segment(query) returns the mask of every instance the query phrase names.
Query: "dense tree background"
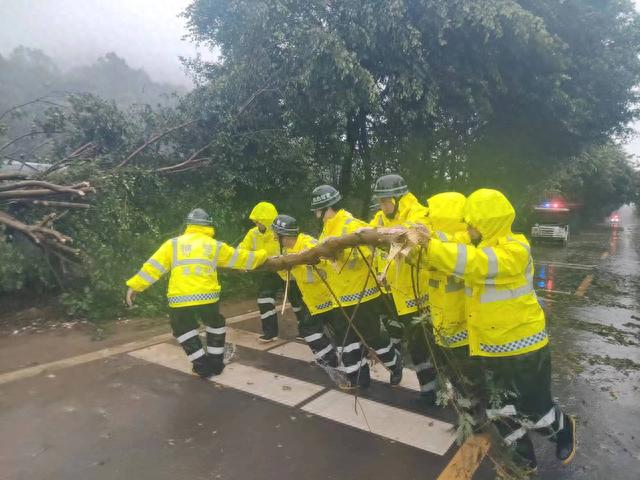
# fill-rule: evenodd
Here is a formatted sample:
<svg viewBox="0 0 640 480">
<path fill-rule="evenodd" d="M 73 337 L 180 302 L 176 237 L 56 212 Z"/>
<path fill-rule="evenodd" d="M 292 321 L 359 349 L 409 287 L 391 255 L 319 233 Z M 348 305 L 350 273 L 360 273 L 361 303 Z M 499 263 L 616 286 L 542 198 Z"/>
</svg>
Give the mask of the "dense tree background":
<svg viewBox="0 0 640 480">
<path fill-rule="evenodd" d="M 7 228 L 0 244 L 0 258 L 21 260 L 0 262 L 0 291 L 11 292 L 25 287 L 62 290 L 65 303 L 79 314 L 96 316 L 117 314 L 123 282 L 162 240 L 178 233 L 185 212 L 200 205 L 213 213 L 220 238 L 233 243 L 243 234 L 249 209 L 259 200 L 272 200 L 282 209 L 299 216 L 307 229 L 317 228 L 307 209 L 309 192 L 317 182 L 333 182 L 343 191 L 354 214 L 365 214 L 374 177 L 389 170 L 402 172 L 419 198 L 454 188 L 466 194 L 481 186 L 503 189 L 522 213 L 546 191 L 555 189 L 582 206 L 583 218 L 596 219 L 638 196 L 639 177 L 631 162 L 615 142 L 628 134 L 627 125 L 637 116 L 640 40 L 640 20 L 630 1 L 390 0 L 195 0 L 185 13 L 192 40 L 220 50 L 218 62 L 185 61 L 196 88 L 170 96 L 171 87 L 152 83 L 143 71 L 130 69 L 116 54 L 109 54 L 91 66 L 63 74 L 43 54 L 21 48 L 0 61 L 0 112 L 56 90 L 63 93 L 4 115 L 0 143 L 5 144 L 21 133 L 39 132 L 1 151 L 1 155 L 51 163 L 74 157 L 55 174 L 69 181 L 90 178 L 98 191 L 91 210 L 71 213 L 58 224 L 85 253 L 79 265 L 37 261 L 38 250 L 23 243 Z M 4 203 L 1 208 L 33 220 L 42 216 L 42 210 Z M 159 287 L 143 299 L 143 308 L 161 308 L 163 291 Z M 239 289 L 251 276 L 234 276 L 228 287 Z M 91 144 L 90 154 L 73 157 L 78 148 Z"/>
</svg>

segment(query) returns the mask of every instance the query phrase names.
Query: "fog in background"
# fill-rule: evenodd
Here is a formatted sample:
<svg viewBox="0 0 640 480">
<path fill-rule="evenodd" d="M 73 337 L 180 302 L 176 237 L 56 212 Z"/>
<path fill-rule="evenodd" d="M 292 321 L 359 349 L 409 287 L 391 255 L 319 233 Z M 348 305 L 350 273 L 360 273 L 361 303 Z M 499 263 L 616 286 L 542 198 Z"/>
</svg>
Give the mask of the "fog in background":
<svg viewBox="0 0 640 480">
<path fill-rule="evenodd" d="M 56 61 L 59 66 L 66 69 L 92 63 L 100 56 L 112 51 L 125 59 L 129 65 L 135 68 L 144 68 L 153 80 L 188 86 L 192 84 L 184 73 L 178 56 L 195 56 L 199 51 L 208 59 L 214 58 L 205 48 L 197 49 L 195 45 L 181 38 L 186 34 L 185 21 L 178 15 L 190 4 L 189 0 L 0 0 L 0 54 L 5 56 L 14 48 L 21 45 L 42 50 Z"/>
</svg>

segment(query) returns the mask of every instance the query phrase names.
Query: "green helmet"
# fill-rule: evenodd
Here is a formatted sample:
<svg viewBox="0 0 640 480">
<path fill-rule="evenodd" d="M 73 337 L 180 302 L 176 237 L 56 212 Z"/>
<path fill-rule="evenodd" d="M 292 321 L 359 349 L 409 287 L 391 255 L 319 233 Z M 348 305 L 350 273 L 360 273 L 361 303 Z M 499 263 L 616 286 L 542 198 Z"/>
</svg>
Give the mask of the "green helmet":
<svg viewBox="0 0 640 480">
<path fill-rule="evenodd" d="M 274 220 L 271 227 L 276 234 L 280 236 L 287 236 L 294 237 L 299 234 L 299 228 L 296 219 L 288 215 L 280 214 Z"/>
<path fill-rule="evenodd" d="M 200 208 L 196 208 L 191 211 L 188 215 L 186 221 L 187 225 L 194 225 L 211 226 L 213 222 L 212 219 L 206 211 Z"/>
<path fill-rule="evenodd" d="M 408 193 L 408 187 L 403 177 L 397 174 L 388 174 L 378 178 L 373 189 L 373 195 L 375 199 L 395 197 L 400 197 Z"/>
<path fill-rule="evenodd" d="M 342 197 L 339 191 L 332 186 L 328 185 L 322 185 L 315 188 L 312 193 L 311 211 L 314 211 L 330 207 L 340 201 Z"/>
</svg>

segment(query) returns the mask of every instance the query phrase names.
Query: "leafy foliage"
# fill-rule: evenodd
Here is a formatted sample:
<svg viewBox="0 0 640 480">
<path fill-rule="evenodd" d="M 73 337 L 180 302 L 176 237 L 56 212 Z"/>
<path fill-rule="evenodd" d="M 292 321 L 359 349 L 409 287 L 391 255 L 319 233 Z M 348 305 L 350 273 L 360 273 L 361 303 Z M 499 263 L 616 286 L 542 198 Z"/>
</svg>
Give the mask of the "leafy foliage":
<svg viewBox="0 0 640 480">
<path fill-rule="evenodd" d="M 185 13 L 192 39 L 221 51 L 216 64 L 193 59 L 186 62 L 197 88 L 181 96 L 163 97 L 165 86 L 152 84 L 144 72 L 131 69 L 113 53 L 93 65 L 64 75 L 43 53 L 22 48 L 0 59 L 0 98 L 25 101 L 56 88 L 82 90 L 31 109 L 22 107 L 0 122 L 0 136 L 9 141 L 18 129 L 42 131 L 47 145 L 39 150 L 40 137 L 18 144 L 14 154 L 54 163 L 70 157 L 84 144 L 93 148 L 57 174 L 69 184 L 89 177 L 99 192 L 92 209 L 65 217 L 58 225 L 85 253 L 80 266 L 57 265 L 51 271 L 36 250 L 29 253 L 6 231 L 0 245 L 2 261 L 0 287 L 3 292 L 37 284 L 45 289 L 62 282 L 65 301 L 75 313 L 106 317 L 120 312 L 123 283 L 163 240 L 179 233 L 185 213 L 197 205 L 213 213 L 218 237 L 234 245 L 246 229 L 248 212 L 255 203 L 264 199 L 297 216 L 306 230 L 314 232 L 316 225 L 307 208 L 309 191 L 321 181 L 339 185 L 353 213 L 365 215 L 374 178 L 389 169 L 403 173 L 419 198 L 452 188 L 467 193 L 480 186 L 501 188 L 521 210 L 544 189 L 556 188 L 584 203 L 586 215 L 597 216 L 638 195 L 639 176 L 610 137 L 625 135 L 628 122 L 637 116 L 637 85 L 640 79 L 640 24 L 631 2 L 502 0 L 340 0 L 194 0 Z M 156 286 L 140 299 L 142 311 L 156 312 L 164 307 L 162 287 Z M 225 291 L 249 287 L 251 275 L 224 275 Z M 43 213 L 36 208 L 22 213 L 37 220 Z"/>
</svg>

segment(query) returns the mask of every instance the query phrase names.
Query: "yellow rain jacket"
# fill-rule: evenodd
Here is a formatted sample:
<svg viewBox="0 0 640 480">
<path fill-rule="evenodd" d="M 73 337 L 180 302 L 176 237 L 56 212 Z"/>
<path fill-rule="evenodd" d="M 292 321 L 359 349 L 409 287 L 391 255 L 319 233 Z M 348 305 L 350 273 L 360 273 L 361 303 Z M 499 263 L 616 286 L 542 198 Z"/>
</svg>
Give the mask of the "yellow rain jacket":
<svg viewBox="0 0 640 480">
<path fill-rule="evenodd" d="M 127 281 L 127 286 L 138 292 L 142 292 L 158 280 L 165 272 L 170 272 L 167 295 L 169 306 L 173 308 L 215 303 L 219 300 L 221 287 L 218 281 L 217 272 L 218 267 L 230 268 L 242 270 L 252 270 L 263 264 L 267 258 L 266 250 L 251 251 L 232 247 L 213 238 L 214 232 L 213 227 L 194 225 L 188 225 L 183 235 L 166 241 L 143 265 L 139 272 Z"/>
<path fill-rule="evenodd" d="M 278 214 L 274 205 L 268 202 L 259 202 L 253 209 L 249 217 L 252 221 L 261 223 L 267 230 L 262 234 L 257 226 L 250 229 L 247 233 L 244 238 L 238 246 L 238 248 L 249 250 L 266 250 L 268 257 L 280 255 L 280 246 L 277 237 L 271 228 L 271 225 Z"/>
<path fill-rule="evenodd" d="M 398 315 L 404 315 L 417 312 L 418 304 L 426 306 L 428 298 L 427 286 L 430 272 L 425 268 L 415 268 L 404 259 L 392 261 L 387 272 L 387 279 Z M 428 225 L 428 209 L 420 203 L 413 194 L 408 193 L 401 197 L 398 203 L 397 213 L 393 219 L 387 218 L 382 211 L 377 212 L 369 224 L 374 227 L 412 226 L 418 224 Z M 419 300 L 415 299 L 417 293 Z"/>
<path fill-rule="evenodd" d="M 448 275 L 452 274 L 465 280 L 467 323 L 471 356 L 502 357 L 518 355 L 537 350 L 548 344 L 544 313 L 539 304 L 533 285 L 534 267 L 528 242 L 524 236 L 512 233 L 511 226 L 515 216 L 513 207 L 502 193 L 495 190 L 481 189 L 469 196 L 464 209 L 464 219 L 467 224 L 476 228 L 483 236 L 478 246 L 455 243 L 446 243 L 434 238 L 430 239 L 427 251 L 427 264 Z"/>
<path fill-rule="evenodd" d="M 439 270 L 430 270 L 430 277 L 428 283 L 429 303 L 435 339 L 440 346 L 452 348 L 468 345 L 468 336 L 465 309 L 465 292 L 463 280 Z M 463 222 L 463 212 L 466 199 L 464 195 L 456 192 L 447 192 L 432 196 L 427 201 L 429 212 L 430 227 L 433 235 L 443 241 L 456 240 L 456 236 L 461 239 L 466 232 L 466 226 Z M 471 243 L 463 240 L 460 243 Z"/>
<path fill-rule="evenodd" d="M 327 269 L 332 267 L 327 261 L 322 261 L 314 268 L 310 265 L 296 265 L 291 270 L 291 275 L 296 282 L 301 292 L 303 300 L 311 315 L 316 315 L 330 310 L 336 307 L 331 294 L 317 272 L 327 278 Z M 318 241 L 310 235 L 300 233 L 295 244 L 292 248 L 287 249 L 283 249 L 283 254 L 291 254 L 307 250 L 317 245 Z M 286 279 L 286 272 L 278 272 L 282 278 Z"/>
<path fill-rule="evenodd" d="M 342 306 L 356 305 L 362 296 L 361 303 L 377 298 L 381 294 L 374 277 L 370 272 L 367 265 L 357 249 L 346 249 L 339 254 L 334 265 L 330 264 L 327 270 L 329 284 L 339 299 Z M 367 227 L 366 223 L 354 217 L 342 208 L 334 217 L 326 221 L 319 239 L 321 241 L 330 237 L 337 237 L 351 233 L 363 227 Z M 364 253 L 367 262 L 373 266 L 373 253 L 371 248 L 363 245 L 360 250 Z"/>
</svg>

